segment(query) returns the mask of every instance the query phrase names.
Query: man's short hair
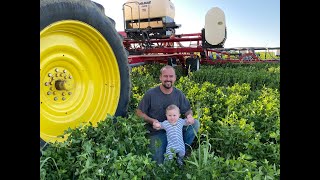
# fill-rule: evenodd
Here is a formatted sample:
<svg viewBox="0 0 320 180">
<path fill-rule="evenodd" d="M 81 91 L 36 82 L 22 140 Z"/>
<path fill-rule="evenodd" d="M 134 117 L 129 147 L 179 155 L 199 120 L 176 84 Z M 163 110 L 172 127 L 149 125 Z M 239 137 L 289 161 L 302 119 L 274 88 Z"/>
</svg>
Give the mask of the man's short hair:
<svg viewBox="0 0 320 180">
<path fill-rule="evenodd" d="M 172 66 L 168 65 L 165 66 L 160 69 L 160 75 L 162 75 L 163 70 L 166 69 L 173 69 L 175 73 L 175 70 Z"/>
</svg>

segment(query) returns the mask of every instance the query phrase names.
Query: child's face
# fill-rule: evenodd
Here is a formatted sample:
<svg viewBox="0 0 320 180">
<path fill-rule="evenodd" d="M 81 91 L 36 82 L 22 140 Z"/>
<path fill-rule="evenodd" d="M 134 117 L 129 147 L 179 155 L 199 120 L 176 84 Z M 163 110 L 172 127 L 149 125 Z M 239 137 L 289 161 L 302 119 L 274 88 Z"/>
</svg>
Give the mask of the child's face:
<svg viewBox="0 0 320 180">
<path fill-rule="evenodd" d="M 180 113 L 179 114 L 178 110 L 174 109 L 170 110 L 168 110 L 166 114 L 167 120 L 168 120 L 170 124 L 175 125 L 178 119 L 179 119 Z"/>
</svg>

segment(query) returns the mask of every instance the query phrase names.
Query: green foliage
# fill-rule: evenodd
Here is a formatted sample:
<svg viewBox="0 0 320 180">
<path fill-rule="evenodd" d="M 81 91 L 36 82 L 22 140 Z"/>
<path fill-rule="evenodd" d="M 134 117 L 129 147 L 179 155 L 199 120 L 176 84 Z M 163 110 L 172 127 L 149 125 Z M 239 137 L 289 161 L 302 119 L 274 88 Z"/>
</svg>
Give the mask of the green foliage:
<svg viewBox="0 0 320 180">
<path fill-rule="evenodd" d="M 215 150 L 220 156 L 225 157 L 240 156 L 238 155 L 246 149 L 244 144 L 251 140 L 251 139 L 255 139 L 255 134 L 256 132 L 254 128 L 253 123 L 248 124 L 246 119 L 240 118 L 234 113 L 231 114 L 214 123 L 211 133 L 212 140 L 212 144 Z"/>
<path fill-rule="evenodd" d="M 42 165 L 40 168 L 41 179 L 86 179 L 89 177 L 93 179 L 102 179 L 122 176 L 123 177 L 127 177 L 140 179 L 147 176 L 151 170 L 155 165 L 155 163 L 151 161 L 149 149 L 147 147 L 149 142 L 145 137 L 146 129 L 145 129 L 143 120 L 135 116 L 130 115 L 128 118 L 116 117 L 112 117 L 110 116 L 103 121 L 100 121 L 96 127 L 94 127 L 90 124 L 81 128 L 71 129 L 65 132 L 70 134 L 65 142 L 52 144 L 45 150 L 40 158 L 40 164 Z"/>
<path fill-rule="evenodd" d="M 185 163 L 184 167 L 179 167 L 175 161 L 171 160 L 159 165 L 152 161 L 148 147 L 149 143 L 145 136 L 146 131 L 144 121 L 134 115 L 134 111 L 145 92 L 150 88 L 159 85 L 160 68 L 164 66 L 156 63 L 132 68 L 131 74 L 132 88 L 132 94 L 127 118 L 109 116 L 95 126 L 89 125 L 66 131 L 69 135 L 67 141 L 60 143 L 50 144 L 40 158 L 40 179 L 167 179 L 190 179 L 195 180 L 202 179 L 206 180 L 217 179 L 221 180 L 238 179 L 256 180 L 261 179 L 280 179 L 280 64 L 272 64 L 262 63 L 258 64 L 220 64 L 209 66 L 202 65 L 199 71 L 190 73 L 186 76 L 182 76 L 182 68 L 176 67 L 177 79 L 175 86 L 183 91 L 189 100 L 194 113 L 194 117 L 200 121 L 200 129 L 192 146 L 191 154 L 184 159 Z"/>
<path fill-rule="evenodd" d="M 188 169 L 187 172 L 188 172 L 187 177 L 189 179 L 193 179 L 190 177 L 195 177 L 203 179 L 208 179 L 206 178 L 213 176 L 211 175 L 212 167 L 212 161 L 211 161 L 214 157 L 214 153 L 213 153 L 211 145 L 209 141 L 208 132 L 206 135 L 202 134 L 203 137 L 205 137 L 205 140 L 201 141 L 201 138 L 197 138 L 198 140 L 198 148 L 192 151 L 191 156 L 186 161 Z"/>
<path fill-rule="evenodd" d="M 265 86 L 271 88 L 280 89 L 280 64 L 278 63 L 271 64 L 265 63 L 259 63 L 255 64 L 227 64 L 209 65 L 211 66 L 205 65 L 201 66 L 200 70 L 193 73 L 190 79 L 198 83 L 210 82 L 218 86 L 231 86 L 236 83 L 240 84 L 245 83 L 249 83 L 252 90 L 257 90 Z"/>
<path fill-rule="evenodd" d="M 248 119 L 249 119 L 250 122 L 254 122 L 256 130 L 260 132 L 262 136 L 263 141 L 269 141 L 272 139 L 276 140 L 273 142 L 279 141 L 279 138 L 274 138 L 270 137 L 271 132 L 276 132 L 280 130 L 280 95 L 278 90 L 277 89 L 265 88 L 265 87 L 258 91 L 258 95 L 256 99 L 255 99 L 250 103 L 246 104 L 241 110 L 239 114 L 244 117 Z"/>
<path fill-rule="evenodd" d="M 190 102 L 196 118 L 201 121 L 200 134 L 207 131 L 214 140 L 212 143 L 217 154 L 224 157 L 237 155 L 241 152 L 245 152 L 250 154 L 262 162 L 265 158 L 272 163 L 279 164 L 279 158 L 280 118 L 279 114 L 280 102 L 279 91 L 275 89 L 263 87 L 258 90 L 252 91 L 250 85 L 246 83 L 241 84 L 236 83 L 231 86 L 217 86 L 209 82 L 205 82 L 201 84 L 194 81 L 187 77 L 181 77 L 175 86 L 184 91 Z M 246 131 L 238 124 L 244 122 L 253 129 Z"/>
<path fill-rule="evenodd" d="M 134 112 L 134 111 L 138 105 L 138 104 L 142 98 L 142 97 L 147 90 L 151 87 L 155 86 L 158 84 L 155 77 L 155 71 L 152 76 L 152 74 L 148 73 L 148 69 L 144 66 L 140 66 L 138 67 L 132 68 L 131 73 L 131 80 L 132 84 L 131 91 L 131 99 L 129 103 L 129 106 L 128 111 L 130 112 Z M 158 74 L 158 79 L 159 77 L 159 72 Z"/>
</svg>

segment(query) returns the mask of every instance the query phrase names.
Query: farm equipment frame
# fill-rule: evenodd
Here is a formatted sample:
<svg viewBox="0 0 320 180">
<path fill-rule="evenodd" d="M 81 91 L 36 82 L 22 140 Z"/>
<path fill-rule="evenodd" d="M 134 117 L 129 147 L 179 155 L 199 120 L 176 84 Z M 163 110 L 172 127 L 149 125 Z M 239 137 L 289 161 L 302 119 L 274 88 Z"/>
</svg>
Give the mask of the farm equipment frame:
<svg viewBox="0 0 320 180">
<path fill-rule="evenodd" d="M 216 48 L 204 47 L 203 33 L 197 33 L 173 35 L 169 38 L 165 39 L 155 39 L 137 40 L 127 37 L 125 32 L 118 32 L 124 39 L 123 43 L 125 48 L 129 52 L 128 61 L 131 66 L 135 66 L 150 63 L 164 63 L 171 64 L 172 60 L 178 65 L 187 66 L 186 60 L 191 54 L 195 54 L 198 59 L 200 64 L 212 65 L 213 64 L 236 63 L 252 64 L 253 63 L 280 63 L 280 55 L 272 55 L 276 53 L 270 51 L 280 51 L 280 47 L 250 47 L 228 48 L 222 48 L 224 47 Z M 259 55 L 261 51 L 264 51 L 264 55 L 270 54 L 268 60 L 265 56 L 264 58 Z M 216 54 L 216 58 L 212 58 L 212 54 Z M 189 46 L 183 45 L 189 42 Z"/>
</svg>

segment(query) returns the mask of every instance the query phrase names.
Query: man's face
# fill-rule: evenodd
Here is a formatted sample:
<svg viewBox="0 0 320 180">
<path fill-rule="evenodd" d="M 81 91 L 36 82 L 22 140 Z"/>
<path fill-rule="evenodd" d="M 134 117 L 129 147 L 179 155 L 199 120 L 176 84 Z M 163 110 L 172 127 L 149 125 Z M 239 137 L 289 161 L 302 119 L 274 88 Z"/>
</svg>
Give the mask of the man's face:
<svg viewBox="0 0 320 180">
<path fill-rule="evenodd" d="M 161 75 L 160 76 L 160 80 L 163 86 L 168 89 L 172 88 L 172 85 L 173 87 L 175 80 L 176 82 L 176 77 L 175 73 L 173 69 L 169 68 L 170 69 L 165 69 L 163 70 Z"/>
<path fill-rule="evenodd" d="M 178 110 L 174 109 L 170 110 L 169 109 L 166 113 L 167 120 L 168 120 L 170 124 L 175 125 L 178 119 L 179 119 L 180 113 L 179 114 Z"/>
</svg>

